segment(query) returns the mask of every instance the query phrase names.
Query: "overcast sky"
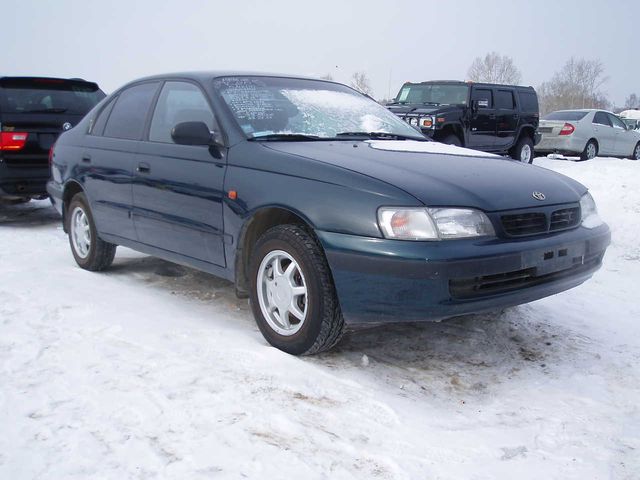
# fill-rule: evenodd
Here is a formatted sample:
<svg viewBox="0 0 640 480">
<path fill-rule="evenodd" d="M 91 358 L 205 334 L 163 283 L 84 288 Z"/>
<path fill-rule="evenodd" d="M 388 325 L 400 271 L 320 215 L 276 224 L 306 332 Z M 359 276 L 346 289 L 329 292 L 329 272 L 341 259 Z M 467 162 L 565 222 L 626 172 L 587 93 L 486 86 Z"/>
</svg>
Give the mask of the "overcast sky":
<svg viewBox="0 0 640 480">
<path fill-rule="evenodd" d="M 338 81 L 347 82 L 354 71 L 365 71 L 369 76 L 377 98 L 394 96 L 404 80 L 465 79 L 471 60 L 492 50 L 512 57 L 523 74 L 523 84 L 537 86 L 557 71 L 570 56 L 602 59 L 609 79 L 603 88 L 618 106 L 631 91 L 640 94 L 640 0 L 492 1 L 376 1 L 235 0 L 123 1 L 22 0 L 3 3 L 0 33 L 0 75 L 32 75 L 80 77 L 98 82 L 108 92 L 132 79 L 149 74 L 187 70 L 234 69 L 318 75 L 330 73 Z"/>
</svg>

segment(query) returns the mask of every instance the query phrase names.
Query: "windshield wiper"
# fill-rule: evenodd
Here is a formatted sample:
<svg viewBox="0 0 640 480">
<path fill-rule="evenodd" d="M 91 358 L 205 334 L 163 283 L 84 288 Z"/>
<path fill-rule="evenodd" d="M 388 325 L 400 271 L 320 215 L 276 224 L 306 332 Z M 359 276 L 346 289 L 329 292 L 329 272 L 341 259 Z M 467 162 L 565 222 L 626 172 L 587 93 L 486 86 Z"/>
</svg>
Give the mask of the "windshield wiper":
<svg viewBox="0 0 640 480">
<path fill-rule="evenodd" d="M 384 139 L 407 140 L 428 141 L 425 137 L 414 136 L 399 134 L 384 132 L 343 132 L 336 134 L 336 137 L 364 137 L 372 139 Z"/>
<path fill-rule="evenodd" d="M 318 136 L 314 135 L 300 134 L 295 134 L 276 133 L 272 134 L 267 134 L 253 137 L 248 140 L 253 141 L 308 141 L 321 140 L 322 138 Z"/>
<path fill-rule="evenodd" d="M 441 106 L 440 105 L 442 104 L 435 102 L 421 102 L 425 105 Z"/>
<path fill-rule="evenodd" d="M 393 101 L 388 104 L 389 105 L 405 105 L 409 102 L 403 101 Z"/>
<path fill-rule="evenodd" d="M 43 109 L 39 109 L 27 110 L 26 113 L 63 113 L 67 111 L 69 109 L 65 108 L 41 108 Z"/>
</svg>

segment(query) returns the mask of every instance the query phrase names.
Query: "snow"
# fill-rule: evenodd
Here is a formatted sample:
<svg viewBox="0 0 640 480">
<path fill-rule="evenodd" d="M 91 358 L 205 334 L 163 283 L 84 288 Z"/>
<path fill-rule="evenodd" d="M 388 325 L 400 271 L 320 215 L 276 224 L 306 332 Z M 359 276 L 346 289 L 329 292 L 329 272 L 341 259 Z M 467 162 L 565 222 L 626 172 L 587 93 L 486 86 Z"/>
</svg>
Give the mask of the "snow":
<svg viewBox="0 0 640 480">
<path fill-rule="evenodd" d="M 494 314 L 469 316 L 443 322 L 388 326 L 352 333 L 332 352 L 314 357 L 294 358 L 268 346 L 256 328 L 246 301 L 236 299 L 230 283 L 121 248 L 111 271 L 89 273 L 75 266 L 57 216 L 46 201 L 17 206 L 0 206 L 0 479 L 88 479 L 92 478 L 233 479 L 502 479 L 640 479 L 640 243 L 640 162 L 602 158 L 582 163 L 542 158 L 535 163 L 578 179 L 589 187 L 614 236 L 603 267 L 592 280 L 569 292 Z"/>
<path fill-rule="evenodd" d="M 371 148 L 382 150 L 400 151 L 407 152 L 440 154 L 453 155 L 498 157 L 497 155 L 490 153 L 480 151 L 452 145 L 448 145 L 433 141 L 429 142 L 409 140 L 372 140 L 368 142 Z"/>
</svg>

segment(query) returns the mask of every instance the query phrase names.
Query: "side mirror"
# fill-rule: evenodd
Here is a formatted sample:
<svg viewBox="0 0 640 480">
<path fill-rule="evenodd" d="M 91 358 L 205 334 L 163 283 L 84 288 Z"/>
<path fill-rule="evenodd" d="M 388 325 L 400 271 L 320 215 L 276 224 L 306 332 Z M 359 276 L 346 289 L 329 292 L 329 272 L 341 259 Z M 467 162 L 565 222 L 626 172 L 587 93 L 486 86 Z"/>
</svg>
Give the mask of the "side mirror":
<svg viewBox="0 0 640 480">
<path fill-rule="evenodd" d="M 477 112 L 479 107 L 478 102 L 479 104 L 478 100 L 472 100 L 471 103 L 471 108 L 472 112 L 476 113 Z"/>
<path fill-rule="evenodd" d="M 190 121 L 177 124 L 171 131 L 171 137 L 176 144 L 185 145 L 203 145 L 208 146 L 217 143 L 215 135 L 203 121 Z"/>
</svg>

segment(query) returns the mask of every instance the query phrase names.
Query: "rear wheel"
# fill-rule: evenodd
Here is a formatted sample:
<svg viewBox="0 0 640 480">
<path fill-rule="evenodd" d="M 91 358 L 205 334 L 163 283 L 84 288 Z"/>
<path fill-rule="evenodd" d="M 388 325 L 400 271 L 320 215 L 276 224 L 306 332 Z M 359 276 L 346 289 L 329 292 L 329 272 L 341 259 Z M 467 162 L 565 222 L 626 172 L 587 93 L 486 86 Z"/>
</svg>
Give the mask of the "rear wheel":
<svg viewBox="0 0 640 480">
<path fill-rule="evenodd" d="M 457 135 L 451 134 L 450 134 L 441 141 L 441 143 L 457 146 L 462 146 L 462 143 L 460 139 Z"/>
<path fill-rule="evenodd" d="M 592 159 L 596 157 L 598 153 L 598 146 L 594 139 L 588 141 L 583 151 L 580 156 L 580 160 L 588 160 Z"/>
<path fill-rule="evenodd" d="M 510 153 L 510 156 L 515 160 L 520 161 L 524 163 L 533 163 L 533 141 L 529 136 L 525 135 L 520 138 L 515 146 Z"/>
<path fill-rule="evenodd" d="M 251 306 L 258 326 L 265 339 L 273 346 L 288 353 L 297 355 L 318 353 L 330 349 L 339 341 L 344 331 L 344 322 L 339 306 L 328 264 L 321 248 L 315 237 L 299 225 L 281 225 L 272 228 L 262 235 L 254 247 L 250 269 L 251 281 Z"/>
<path fill-rule="evenodd" d="M 116 245 L 101 240 L 98 236 L 94 221 L 86 196 L 82 193 L 78 193 L 72 199 L 69 205 L 66 216 L 68 236 L 71 249 L 75 260 L 81 268 L 92 271 L 99 271 L 109 267 L 112 263 L 115 257 Z"/>
</svg>

